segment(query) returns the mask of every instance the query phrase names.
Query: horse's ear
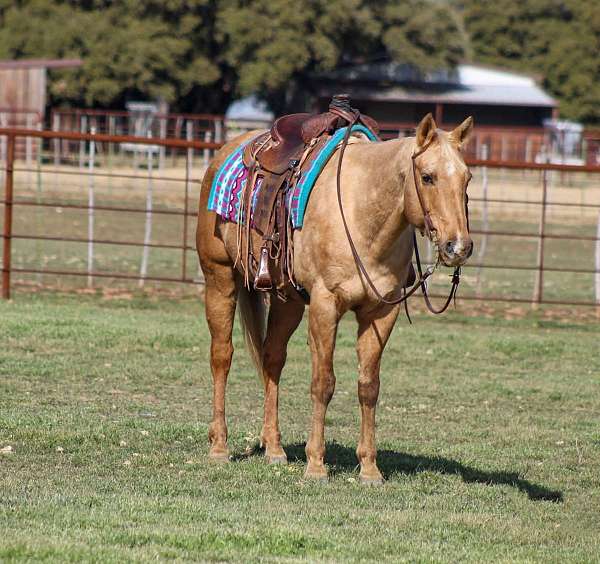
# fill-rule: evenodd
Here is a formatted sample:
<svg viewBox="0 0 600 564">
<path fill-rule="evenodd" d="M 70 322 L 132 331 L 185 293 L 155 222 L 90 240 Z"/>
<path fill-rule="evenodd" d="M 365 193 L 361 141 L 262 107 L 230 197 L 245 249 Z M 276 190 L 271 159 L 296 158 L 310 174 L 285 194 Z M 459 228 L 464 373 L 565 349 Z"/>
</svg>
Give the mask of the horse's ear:
<svg viewBox="0 0 600 564">
<path fill-rule="evenodd" d="M 473 130 L 474 125 L 474 121 L 472 116 L 470 116 L 462 122 L 457 128 L 453 130 L 450 134 L 451 139 L 458 145 L 459 149 L 465 145 L 469 138 Z"/>
<path fill-rule="evenodd" d="M 436 133 L 437 127 L 433 117 L 431 113 L 428 113 L 420 122 L 416 129 L 416 142 L 418 147 L 422 147 L 429 143 L 433 138 Z"/>
</svg>

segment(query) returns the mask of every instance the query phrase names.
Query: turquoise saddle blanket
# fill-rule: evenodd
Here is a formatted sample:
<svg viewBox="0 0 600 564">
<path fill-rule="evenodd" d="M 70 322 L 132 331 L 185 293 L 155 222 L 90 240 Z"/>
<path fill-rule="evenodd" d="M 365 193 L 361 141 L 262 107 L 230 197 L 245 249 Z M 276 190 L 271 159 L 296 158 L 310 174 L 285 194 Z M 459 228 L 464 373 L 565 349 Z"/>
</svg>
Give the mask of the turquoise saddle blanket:
<svg viewBox="0 0 600 564">
<path fill-rule="evenodd" d="M 216 213 L 227 221 L 239 223 L 240 197 L 248 180 L 248 169 L 244 164 L 242 158 L 245 143 L 234 151 L 220 167 L 214 177 L 209 198 L 208 209 Z M 338 148 L 346 133 L 346 128 L 338 129 L 320 151 L 309 156 L 309 164 L 293 189 L 289 191 L 286 202 L 294 228 L 302 228 L 306 207 L 313 187 L 326 164 Z M 376 141 L 375 137 L 370 130 L 361 125 L 354 125 L 351 133 L 364 133 L 370 141 Z M 253 189 L 251 204 L 253 209 L 260 189 L 260 178 Z"/>
</svg>

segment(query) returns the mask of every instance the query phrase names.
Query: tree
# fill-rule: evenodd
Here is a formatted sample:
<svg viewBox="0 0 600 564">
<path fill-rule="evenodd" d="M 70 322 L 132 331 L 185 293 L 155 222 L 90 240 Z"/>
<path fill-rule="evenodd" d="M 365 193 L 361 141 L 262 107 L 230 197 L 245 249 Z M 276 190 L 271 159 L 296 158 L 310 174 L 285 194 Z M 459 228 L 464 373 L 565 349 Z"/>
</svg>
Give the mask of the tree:
<svg viewBox="0 0 600 564">
<path fill-rule="evenodd" d="M 381 3 L 382 9 L 377 11 L 383 30 L 382 42 L 391 59 L 398 62 L 408 63 L 422 70 L 450 69 L 464 59 L 467 40 L 458 13 L 446 2 L 429 1 L 425 2 L 389 0 Z"/>
<path fill-rule="evenodd" d="M 210 59 L 210 27 L 205 20 L 209 0 L 170 0 L 166 2 L 123 0 L 117 2 L 89 1 L 82 2 L 31 0 L 0 5 L 0 57 L 9 58 L 40 57 L 81 57 L 84 62 L 82 69 L 54 73 L 50 91 L 52 103 L 66 101 L 76 104 L 122 107 L 125 100 L 133 98 L 163 99 L 174 104 L 189 95 L 196 87 L 216 84 L 220 77 L 220 69 Z"/>
<path fill-rule="evenodd" d="M 559 99 L 561 113 L 564 117 L 589 123 L 600 124 L 600 19 L 597 0 L 529 0 L 525 3 L 512 0 L 496 0 L 492 2 L 482 2 L 478 0 L 465 0 L 460 3 L 471 40 L 474 60 L 538 74 L 544 87 Z"/>
<path fill-rule="evenodd" d="M 255 92 L 269 100 L 276 111 L 284 111 L 295 104 L 300 92 L 310 91 L 312 76 L 340 65 L 390 58 L 426 70 L 454 65 L 463 57 L 465 40 L 455 13 L 446 1 L 438 0 L 144 0 L 0 0 L 0 57 L 81 57 L 84 62 L 82 69 L 52 73 L 51 103 L 121 107 L 128 98 L 161 98 L 182 110 L 223 111 L 233 97 Z"/>
<path fill-rule="evenodd" d="M 237 87 L 240 94 L 258 92 L 268 98 L 276 110 L 292 105 L 298 91 L 310 90 L 311 77 L 315 72 L 330 70 L 343 63 L 362 62 L 386 58 L 411 64 L 422 70 L 451 67 L 464 56 L 465 38 L 455 13 L 447 3 L 431 0 L 381 0 L 375 1 L 353 0 L 306 0 L 300 10 L 296 0 L 227 0 L 217 16 L 217 29 L 225 49 L 224 59 L 237 75 Z"/>
</svg>

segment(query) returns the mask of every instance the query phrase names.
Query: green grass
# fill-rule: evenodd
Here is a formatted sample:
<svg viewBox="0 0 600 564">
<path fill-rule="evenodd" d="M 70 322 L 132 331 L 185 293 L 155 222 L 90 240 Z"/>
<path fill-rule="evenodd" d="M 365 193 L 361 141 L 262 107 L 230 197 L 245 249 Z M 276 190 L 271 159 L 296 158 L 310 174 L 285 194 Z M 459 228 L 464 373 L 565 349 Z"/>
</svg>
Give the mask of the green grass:
<svg viewBox="0 0 600 564">
<path fill-rule="evenodd" d="M 600 558 L 600 428 L 600 388 L 599 325 L 545 321 L 540 314 L 513 321 L 465 317 L 455 312 L 440 319 L 417 314 L 413 327 L 400 320 L 384 357 L 378 422 L 379 462 L 387 481 L 380 489 L 359 486 L 354 451 L 358 433 L 353 320 L 342 322 L 336 355 L 337 389 L 327 417 L 329 484 L 303 482 L 304 446 L 310 418 L 309 363 L 304 324 L 293 339 L 282 385 L 281 418 L 284 446 L 291 462 L 288 467 L 269 467 L 257 451 L 263 393 L 236 331 L 236 353 L 229 383 L 228 416 L 233 463 L 223 466 L 208 463 L 206 438 L 210 412 L 211 383 L 207 358 L 208 337 L 199 301 L 135 297 L 131 300 L 102 300 L 94 296 L 18 295 L 16 301 L 0 305 L 0 447 L 12 446 L 14 452 L 0 455 L 0 561 L 81 561 L 118 562 L 154 560 L 307 561 L 494 561 L 597 562 Z"/>
</svg>

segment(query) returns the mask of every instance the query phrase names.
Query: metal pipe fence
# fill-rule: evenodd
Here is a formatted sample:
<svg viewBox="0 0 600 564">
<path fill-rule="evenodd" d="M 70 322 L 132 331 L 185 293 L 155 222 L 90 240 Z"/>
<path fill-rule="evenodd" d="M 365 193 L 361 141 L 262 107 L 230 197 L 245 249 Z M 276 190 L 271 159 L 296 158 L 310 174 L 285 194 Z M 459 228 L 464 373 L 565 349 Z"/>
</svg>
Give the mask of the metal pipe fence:
<svg viewBox="0 0 600 564">
<path fill-rule="evenodd" d="M 10 298 L 12 277 L 79 279 L 93 287 L 101 279 L 103 284 L 137 282 L 193 284 L 199 282 L 190 218 L 195 217 L 206 151 L 209 157 L 222 144 L 195 140 L 151 138 L 88 133 L 0 128 L 0 140 L 4 140 L 0 205 L 4 207 L 2 231 L 2 297 Z M 463 299 L 550 305 L 600 305 L 600 167 L 479 159 L 468 159 L 478 185 L 470 187 L 471 231 L 479 246 L 485 241 L 485 250 L 463 269 L 468 288 L 458 296 Z M 139 146 L 138 159 L 118 168 L 109 160 L 110 147 L 122 143 Z M 54 147 L 66 141 L 83 145 L 82 162 L 54 161 Z M 16 155 L 15 148 L 23 139 L 34 139 L 40 148 L 36 166 L 32 167 Z M 174 151 L 175 161 L 168 171 L 156 169 L 155 145 Z M 431 290 L 434 295 L 443 289 L 434 279 Z M 63 255 L 63 262 L 54 259 L 53 253 Z M 65 253 L 63 247 L 79 250 Z M 153 269 L 153 258 L 160 267 Z"/>
<path fill-rule="evenodd" d="M 520 126 L 504 125 L 506 126 L 477 125 L 464 150 L 465 155 L 470 158 L 488 159 L 502 161 L 510 160 L 520 162 L 545 162 L 550 158 L 555 162 L 566 164 L 587 164 L 593 166 L 600 166 L 600 130 L 586 129 L 576 141 L 565 143 L 565 132 L 558 134 L 545 127 Z M 399 122 L 380 122 L 381 138 L 388 139 L 415 135 L 416 123 Z M 459 124 L 444 123 L 443 128 L 448 130 Z"/>
<path fill-rule="evenodd" d="M 90 133 L 92 129 L 99 133 L 160 139 L 175 139 L 196 140 L 204 142 L 223 142 L 225 138 L 224 116 L 209 114 L 177 113 L 147 113 L 132 111 L 115 111 L 80 108 L 70 109 L 53 108 L 51 112 L 50 121 L 52 131 L 67 131 L 81 133 Z M 69 159 L 77 150 L 77 144 L 71 141 L 65 140 L 55 146 L 55 158 Z M 158 167 L 161 171 L 166 165 L 168 160 L 173 160 L 173 152 L 167 154 L 169 146 L 155 143 Z M 110 145 L 111 157 L 131 153 L 137 158 L 137 145 L 129 143 L 122 143 L 118 145 Z"/>
<path fill-rule="evenodd" d="M 194 283 L 196 277 L 189 271 L 186 254 L 195 249 L 188 241 L 189 217 L 196 214 L 190 211 L 189 199 L 193 186 L 199 187 L 200 179 L 192 177 L 192 162 L 195 154 L 213 152 L 220 147 L 220 143 L 175 139 L 158 139 L 90 133 L 39 131 L 0 127 L 0 137 L 7 141 L 3 166 L 4 176 L 3 192 L 0 204 L 4 206 L 2 236 L 3 241 L 2 268 L 2 297 L 10 299 L 12 275 L 17 274 L 85 277 L 89 286 L 93 285 L 95 278 L 160 282 Z M 49 268 L 41 268 L 37 264 L 14 265 L 14 244 L 27 241 L 43 244 L 85 244 L 87 248 L 86 268 L 80 270 Z M 87 215 L 87 236 L 71 236 L 66 229 L 58 234 L 29 232 L 27 220 L 33 217 L 33 211 L 26 213 L 27 219 L 20 229 L 14 227 L 14 220 L 19 218 L 19 210 L 43 210 L 46 218 L 48 211 L 57 209 L 82 212 Z M 98 269 L 94 248 L 101 245 L 120 247 L 142 248 L 142 261 L 138 273 L 117 272 L 113 270 L 105 271 Z M 100 227 L 95 216 L 107 211 L 116 216 L 144 215 L 145 234 L 142 240 L 124 237 L 99 236 Z M 133 170 L 107 166 L 106 152 L 96 151 L 99 146 L 126 143 L 138 146 L 140 154 L 147 152 L 145 174 L 140 174 L 137 162 Z M 148 274 L 148 254 L 150 249 L 177 251 L 183 256 L 178 274 L 160 275 Z M 41 152 L 46 164 L 38 163 L 37 169 L 31 169 L 16 160 L 15 149 L 17 140 L 33 138 L 46 143 L 45 151 Z M 181 219 L 182 234 L 177 243 L 152 241 L 152 217 Z M 178 152 L 174 174 L 155 174 L 152 149 L 158 145 Z M 153 182 L 174 185 L 181 194 L 178 201 L 180 206 L 153 206 Z M 81 163 L 58 161 L 53 160 L 53 144 L 72 141 L 83 145 Z M 48 200 L 38 197 L 29 185 L 17 187 L 15 180 L 18 173 L 45 177 L 52 190 L 45 190 Z M 87 179 L 87 201 L 72 201 L 73 194 L 65 189 L 65 179 Z M 124 194 L 113 195 L 109 203 L 103 202 L 96 193 L 100 184 L 113 186 L 120 182 L 125 182 Z M 144 205 L 131 205 L 127 190 L 134 182 L 147 184 Z M 175 174 L 178 166 L 184 169 L 184 175 Z M 77 188 L 83 194 L 86 188 L 82 185 Z M 103 167 L 97 166 L 104 156 Z"/>
</svg>

